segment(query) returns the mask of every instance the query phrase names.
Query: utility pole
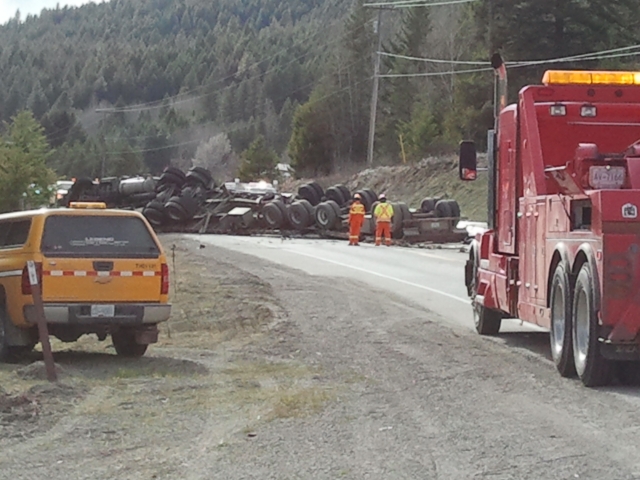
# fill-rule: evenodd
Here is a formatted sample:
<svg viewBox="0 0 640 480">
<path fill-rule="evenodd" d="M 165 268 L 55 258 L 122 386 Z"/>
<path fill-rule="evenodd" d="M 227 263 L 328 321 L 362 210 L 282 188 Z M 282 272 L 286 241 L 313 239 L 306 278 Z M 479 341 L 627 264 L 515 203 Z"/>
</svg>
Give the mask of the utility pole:
<svg viewBox="0 0 640 480">
<path fill-rule="evenodd" d="M 379 8 L 376 26 L 377 34 L 377 45 L 374 69 L 373 84 L 373 89 L 371 103 L 369 134 L 368 143 L 367 164 L 370 168 L 373 164 L 374 147 L 377 109 L 379 84 L 380 64 L 381 59 L 380 52 L 382 45 L 381 22 L 383 9 Z"/>
<path fill-rule="evenodd" d="M 105 178 L 106 162 L 106 140 L 104 132 L 102 136 L 103 144 L 102 158 L 101 167 L 101 173 L 100 178 Z M 105 125 L 107 114 L 114 113 L 117 109 L 109 108 L 95 109 L 95 113 L 103 113 L 103 130 Z"/>
</svg>

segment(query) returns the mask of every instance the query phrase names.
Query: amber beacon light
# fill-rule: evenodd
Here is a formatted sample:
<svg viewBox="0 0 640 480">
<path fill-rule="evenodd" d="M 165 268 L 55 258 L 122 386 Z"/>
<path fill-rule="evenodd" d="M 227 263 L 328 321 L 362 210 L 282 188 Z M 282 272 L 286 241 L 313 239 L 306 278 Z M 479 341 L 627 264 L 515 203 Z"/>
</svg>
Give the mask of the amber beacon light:
<svg viewBox="0 0 640 480">
<path fill-rule="evenodd" d="M 545 85 L 626 85 L 631 86 L 635 85 L 640 86 L 640 72 L 616 71 L 570 71 L 550 70 L 545 72 L 542 82 Z"/>
</svg>

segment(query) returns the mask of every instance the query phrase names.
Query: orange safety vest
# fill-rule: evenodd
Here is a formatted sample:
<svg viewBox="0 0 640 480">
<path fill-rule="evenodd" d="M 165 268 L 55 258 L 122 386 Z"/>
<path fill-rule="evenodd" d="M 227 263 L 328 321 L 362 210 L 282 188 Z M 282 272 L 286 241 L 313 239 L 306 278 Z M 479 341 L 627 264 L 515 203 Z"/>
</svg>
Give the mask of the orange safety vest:
<svg viewBox="0 0 640 480">
<path fill-rule="evenodd" d="M 374 215 L 376 219 L 376 221 L 381 222 L 390 222 L 394 214 L 392 204 L 386 203 L 379 203 L 376 207 L 374 211 Z"/>
<path fill-rule="evenodd" d="M 349 223 L 355 220 L 360 223 L 364 220 L 365 212 L 365 208 L 363 204 L 357 201 L 351 205 L 349 213 Z"/>
</svg>

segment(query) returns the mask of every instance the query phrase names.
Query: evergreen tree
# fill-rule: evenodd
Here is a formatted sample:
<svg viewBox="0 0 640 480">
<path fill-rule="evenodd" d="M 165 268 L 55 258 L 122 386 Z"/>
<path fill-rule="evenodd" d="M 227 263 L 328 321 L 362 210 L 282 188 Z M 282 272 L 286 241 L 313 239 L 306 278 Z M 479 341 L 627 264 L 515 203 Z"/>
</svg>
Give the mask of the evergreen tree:
<svg viewBox="0 0 640 480">
<path fill-rule="evenodd" d="M 50 106 L 43 89 L 39 81 L 36 82 L 28 99 L 27 103 L 28 107 L 31 111 L 36 119 L 41 119 L 48 111 Z"/>
<path fill-rule="evenodd" d="M 17 210 L 24 206 L 39 206 L 43 204 L 48 204 L 49 187 L 55 178 L 54 173 L 45 165 L 50 152 L 43 130 L 31 113 L 27 110 L 16 115 L 9 126 L 7 138 L 0 142 L 0 212 Z"/>
<path fill-rule="evenodd" d="M 264 137 L 260 135 L 253 141 L 247 150 L 242 153 L 242 162 L 239 171 L 239 178 L 243 181 L 254 181 L 264 179 L 272 180 L 276 172 L 275 170 L 278 160 L 278 156 L 273 150 L 268 147 Z"/>
<path fill-rule="evenodd" d="M 397 157 L 399 152 L 399 145 L 398 138 L 400 133 L 407 133 L 407 129 L 415 114 L 422 119 L 429 108 L 427 93 L 429 89 L 428 81 L 420 77 L 395 77 L 384 79 L 381 93 L 379 139 L 377 143 L 379 150 Z M 397 40 L 391 41 L 388 50 L 391 54 L 417 58 L 425 57 L 428 51 L 427 36 L 430 30 L 429 8 L 413 8 L 406 11 Z M 385 57 L 385 67 L 391 74 L 408 75 L 426 73 L 426 63 L 397 57 Z M 422 124 L 422 120 L 418 120 L 418 124 Z"/>
</svg>

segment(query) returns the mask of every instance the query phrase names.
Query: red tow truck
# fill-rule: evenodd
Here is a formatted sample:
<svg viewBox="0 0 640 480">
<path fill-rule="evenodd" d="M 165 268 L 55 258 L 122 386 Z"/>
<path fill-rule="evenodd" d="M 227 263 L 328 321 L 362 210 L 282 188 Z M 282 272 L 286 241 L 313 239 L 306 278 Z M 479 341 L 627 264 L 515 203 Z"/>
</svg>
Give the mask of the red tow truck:
<svg viewBox="0 0 640 480">
<path fill-rule="evenodd" d="M 587 387 L 607 385 L 617 378 L 624 382 L 637 382 L 640 375 L 640 107 L 640 72 L 594 71 L 546 71 L 541 85 L 527 86 L 520 91 L 517 103 L 506 105 L 506 68 L 498 55 L 491 59 L 496 75 L 496 117 L 494 129 L 488 134 L 489 228 L 472 242 L 465 271 L 465 282 L 473 306 L 476 330 L 482 335 L 497 335 L 504 318 L 515 318 L 549 329 L 552 359 L 563 377 L 578 376 Z M 478 171 L 475 144 L 465 141 L 460 146 L 460 179 L 475 180 Z"/>
</svg>

